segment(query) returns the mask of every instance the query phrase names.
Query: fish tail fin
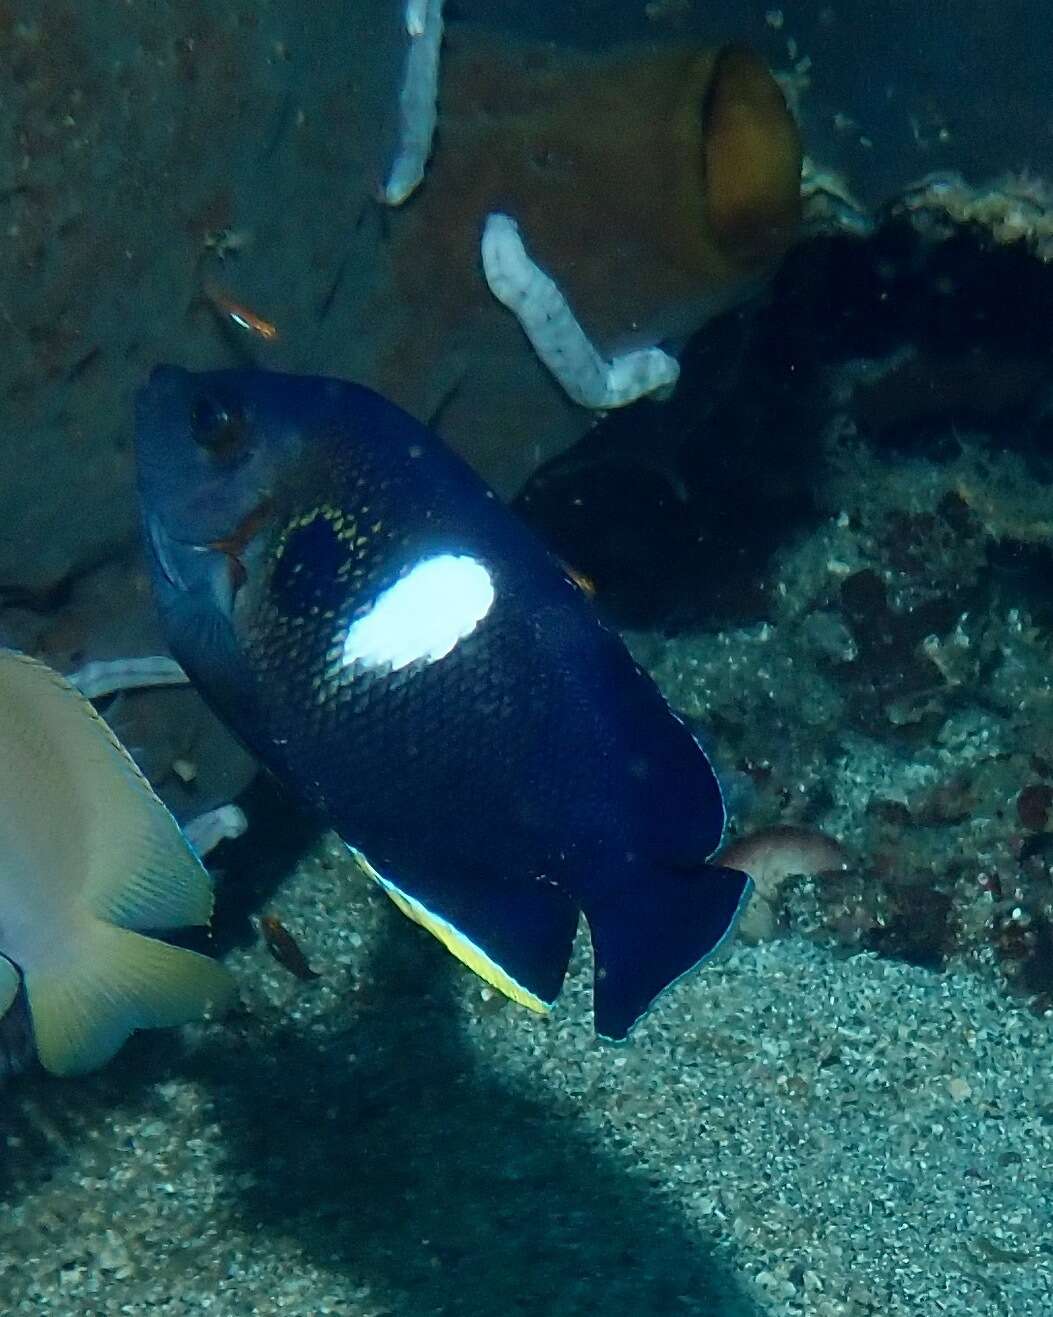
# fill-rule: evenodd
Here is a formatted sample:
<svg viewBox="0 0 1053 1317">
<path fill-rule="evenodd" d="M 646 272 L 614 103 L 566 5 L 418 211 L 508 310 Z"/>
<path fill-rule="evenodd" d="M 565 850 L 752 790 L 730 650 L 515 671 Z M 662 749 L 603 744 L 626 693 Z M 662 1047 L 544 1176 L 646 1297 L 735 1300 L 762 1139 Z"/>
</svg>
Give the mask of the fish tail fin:
<svg viewBox="0 0 1053 1317">
<path fill-rule="evenodd" d="M 136 1029 L 174 1026 L 199 1019 L 231 1002 L 234 985 L 227 971 L 211 958 L 99 920 L 88 918 L 69 964 L 61 968 L 54 964 L 25 974 L 25 986 L 38 1056 L 45 1069 L 57 1075 L 72 1075 L 94 1070 L 107 1063 Z"/>
<path fill-rule="evenodd" d="M 707 864 L 682 870 L 669 866 L 654 866 L 629 888 L 623 888 L 616 900 L 604 899 L 585 907 L 593 944 L 595 969 L 594 1006 L 596 1032 L 607 1040 L 622 1041 L 655 1000 L 670 986 L 711 957 L 726 940 L 748 899 L 753 884 L 746 874 Z"/>
</svg>

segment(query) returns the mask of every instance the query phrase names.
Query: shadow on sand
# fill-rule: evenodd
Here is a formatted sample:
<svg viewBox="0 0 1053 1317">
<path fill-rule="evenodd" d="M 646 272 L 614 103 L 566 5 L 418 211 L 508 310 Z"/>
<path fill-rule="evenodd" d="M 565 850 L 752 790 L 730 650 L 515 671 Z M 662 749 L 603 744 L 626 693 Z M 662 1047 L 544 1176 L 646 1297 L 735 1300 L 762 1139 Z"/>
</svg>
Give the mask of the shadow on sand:
<svg viewBox="0 0 1053 1317">
<path fill-rule="evenodd" d="M 757 1311 L 711 1254 L 706 1239 L 687 1229 L 672 1203 L 633 1164 L 631 1150 L 620 1156 L 601 1146 L 556 1092 L 540 1100 L 516 1092 L 483 1066 L 460 1032 L 450 975 L 459 972 L 428 936 L 394 915 L 376 955 L 370 1003 L 337 1039 L 306 1039 L 291 1031 L 245 1039 L 237 1054 L 216 1052 L 202 1059 L 230 1149 L 226 1173 L 241 1185 L 242 1210 L 253 1228 L 294 1238 L 314 1262 L 368 1287 L 377 1312 L 456 1317 L 506 1317 L 510 1313 L 564 1317 L 579 1314 L 748 1317 Z"/>
<path fill-rule="evenodd" d="M 358 1295 L 377 1317 L 578 1317 L 601 1312 L 607 1317 L 755 1317 L 758 1311 L 656 1179 L 634 1163 L 633 1150 L 604 1147 L 557 1086 L 524 1095 L 488 1067 L 463 1034 L 453 976 L 464 973 L 429 936 L 392 911 L 352 1005 L 332 1032 L 310 1035 L 238 1012 L 197 1051 L 167 1032 L 139 1035 L 100 1073 L 67 1085 L 29 1074 L 14 1082 L 0 1111 L 0 1140 L 9 1143 L 0 1164 L 0 1197 L 10 1207 L 54 1178 L 68 1195 L 62 1163 L 72 1157 L 79 1166 L 100 1131 L 116 1120 L 166 1119 L 165 1080 L 182 1077 L 200 1081 L 209 1090 L 209 1117 L 222 1127 L 231 1198 L 262 1253 L 278 1238 L 293 1241 L 309 1261 L 329 1274 L 333 1294 Z M 233 854 L 216 932 L 220 950 L 249 936 L 248 915 L 267 899 L 312 828 L 307 819 L 291 827 L 287 814 L 278 832 L 289 844 L 245 855 Z"/>
</svg>

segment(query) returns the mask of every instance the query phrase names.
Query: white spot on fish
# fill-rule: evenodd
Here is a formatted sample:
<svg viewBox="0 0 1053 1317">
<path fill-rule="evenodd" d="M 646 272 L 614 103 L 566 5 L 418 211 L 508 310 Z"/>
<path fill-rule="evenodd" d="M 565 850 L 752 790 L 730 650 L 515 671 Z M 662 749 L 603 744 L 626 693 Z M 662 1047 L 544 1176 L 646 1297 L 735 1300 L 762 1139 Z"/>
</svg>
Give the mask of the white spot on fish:
<svg viewBox="0 0 1053 1317">
<path fill-rule="evenodd" d="M 350 625 L 343 647 L 344 665 L 398 670 L 420 661 L 435 662 L 449 654 L 458 642 L 470 634 L 487 615 L 496 597 L 490 572 L 482 563 L 467 555 L 441 554 L 421 561 L 377 598 L 369 610 Z"/>
</svg>

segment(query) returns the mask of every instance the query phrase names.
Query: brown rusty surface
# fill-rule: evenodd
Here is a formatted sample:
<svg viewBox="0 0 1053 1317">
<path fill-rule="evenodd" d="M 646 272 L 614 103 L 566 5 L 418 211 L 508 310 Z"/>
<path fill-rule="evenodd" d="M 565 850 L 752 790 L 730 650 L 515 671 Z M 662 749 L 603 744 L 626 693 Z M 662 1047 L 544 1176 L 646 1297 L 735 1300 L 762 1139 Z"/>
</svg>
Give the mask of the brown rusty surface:
<svg viewBox="0 0 1053 1317">
<path fill-rule="evenodd" d="M 87 568 L 134 535 L 135 515 L 130 456 L 130 399 L 135 387 L 159 359 L 204 366 L 228 364 L 235 352 L 200 302 L 201 275 L 218 264 L 210 248 L 219 229 L 245 234 L 245 246 L 223 271 L 237 296 L 266 305 L 286 333 L 274 364 L 307 365 L 318 305 L 347 249 L 365 198 L 367 159 L 382 134 L 363 129 L 384 103 L 370 104 L 382 60 L 355 68 L 345 53 L 369 38 L 379 55 L 389 42 L 387 6 L 368 6 L 375 19 L 318 12 L 307 25 L 279 3 L 96 4 L 28 3 L 0 26 L 0 217 L 5 246 L 0 271 L 0 393 L 6 434 L 0 452 L 0 584 L 44 594 L 72 571 Z"/>
</svg>

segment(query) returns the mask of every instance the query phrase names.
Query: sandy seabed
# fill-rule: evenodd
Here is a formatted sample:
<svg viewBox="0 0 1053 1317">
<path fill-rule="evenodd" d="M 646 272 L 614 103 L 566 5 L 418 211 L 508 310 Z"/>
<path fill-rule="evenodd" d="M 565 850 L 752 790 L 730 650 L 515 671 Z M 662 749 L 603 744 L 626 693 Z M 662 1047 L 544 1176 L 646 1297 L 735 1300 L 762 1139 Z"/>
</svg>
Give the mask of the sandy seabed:
<svg viewBox="0 0 1053 1317">
<path fill-rule="evenodd" d="M 227 957 L 241 985 L 244 1006 L 220 1024 L 135 1041 L 106 1072 L 81 1082 L 22 1079 L 5 1092 L 0 1310 L 13 1314 L 389 1314 L 704 1314 L 708 1317 L 1047 1314 L 1053 1306 L 1049 1195 L 1053 1179 L 1053 1102 L 1049 1090 L 1049 1026 L 974 973 L 936 973 L 864 954 L 844 955 L 794 936 L 731 953 L 671 991 L 623 1048 L 598 1044 L 590 1031 L 587 951 L 580 947 L 570 985 L 553 1016 L 540 1019 L 495 997 L 367 886 L 331 837 L 321 837 L 267 903 L 295 930 L 320 979 L 302 984 L 249 939 Z"/>
</svg>

